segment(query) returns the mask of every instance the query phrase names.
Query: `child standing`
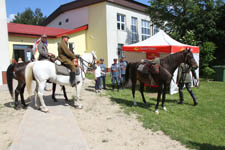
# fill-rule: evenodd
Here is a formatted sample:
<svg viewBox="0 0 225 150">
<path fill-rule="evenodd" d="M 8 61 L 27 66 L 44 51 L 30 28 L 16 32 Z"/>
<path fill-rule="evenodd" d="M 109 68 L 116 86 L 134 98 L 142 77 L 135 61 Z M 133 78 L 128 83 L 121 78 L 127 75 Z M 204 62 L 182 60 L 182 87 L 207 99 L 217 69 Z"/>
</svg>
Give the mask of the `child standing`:
<svg viewBox="0 0 225 150">
<path fill-rule="evenodd" d="M 97 66 L 94 72 L 95 78 L 95 87 L 96 93 L 99 93 L 100 92 L 101 80 L 101 73 L 100 62 L 98 59 L 97 64 Z"/>
</svg>

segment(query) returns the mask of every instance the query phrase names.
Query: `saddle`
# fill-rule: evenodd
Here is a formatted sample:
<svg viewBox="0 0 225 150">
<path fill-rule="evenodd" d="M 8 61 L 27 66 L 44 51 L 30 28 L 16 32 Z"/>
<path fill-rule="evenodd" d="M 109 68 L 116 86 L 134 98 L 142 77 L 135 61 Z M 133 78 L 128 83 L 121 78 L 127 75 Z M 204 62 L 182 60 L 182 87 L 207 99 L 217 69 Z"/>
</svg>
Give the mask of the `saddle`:
<svg viewBox="0 0 225 150">
<path fill-rule="evenodd" d="M 57 59 L 55 61 L 56 74 L 59 75 L 71 76 L 70 75 L 70 71 L 71 73 L 70 69 L 69 69 L 65 66 Z M 79 67 L 77 67 L 75 73 L 75 75 L 79 75 L 80 73 Z"/>
<path fill-rule="evenodd" d="M 160 63 L 158 62 L 156 63 L 152 61 L 147 60 L 143 60 L 145 61 L 143 62 L 138 65 L 138 69 L 137 70 L 142 73 L 147 74 L 151 74 L 149 73 L 154 74 L 159 74 Z"/>
</svg>

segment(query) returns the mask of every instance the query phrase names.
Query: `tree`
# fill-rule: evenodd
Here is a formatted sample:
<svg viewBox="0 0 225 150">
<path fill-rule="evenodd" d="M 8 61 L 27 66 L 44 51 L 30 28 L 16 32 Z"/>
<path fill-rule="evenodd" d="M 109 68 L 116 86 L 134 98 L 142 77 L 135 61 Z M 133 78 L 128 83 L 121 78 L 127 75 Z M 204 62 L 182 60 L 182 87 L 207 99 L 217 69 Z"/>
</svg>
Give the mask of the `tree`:
<svg viewBox="0 0 225 150">
<path fill-rule="evenodd" d="M 41 11 L 41 9 L 37 8 L 36 8 L 34 12 L 29 8 L 25 8 L 27 9 L 25 11 L 21 13 L 17 13 L 17 14 L 13 20 L 12 22 L 15 23 L 27 24 L 34 25 L 42 25 L 42 23 L 46 18 Z"/>
<path fill-rule="evenodd" d="M 175 39 L 179 41 L 183 42 L 187 44 L 193 44 L 193 41 L 197 41 L 198 46 L 200 46 L 200 69 L 201 73 L 207 73 L 203 70 L 210 70 L 211 65 L 215 58 L 214 55 L 215 48 L 218 47 L 215 38 L 219 35 L 219 31 L 217 30 L 218 22 L 223 22 L 224 16 L 220 9 L 225 10 L 221 8 L 224 6 L 224 0 L 159 0 L 149 0 L 150 5 L 148 11 L 150 15 L 152 22 L 160 28 L 166 31 L 170 34 L 172 34 Z M 191 32 L 191 38 L 190 36 L 186 33 Z M 224 34 L 224 32 L 220 32 L 220 34 Z M 204 59 L 206 58 L 211 58 L 208 60 Z M 221 24 L 224 29 L 224 25 Z M 186 39 L 189 38 L 189 40 Z"/>
</svg>

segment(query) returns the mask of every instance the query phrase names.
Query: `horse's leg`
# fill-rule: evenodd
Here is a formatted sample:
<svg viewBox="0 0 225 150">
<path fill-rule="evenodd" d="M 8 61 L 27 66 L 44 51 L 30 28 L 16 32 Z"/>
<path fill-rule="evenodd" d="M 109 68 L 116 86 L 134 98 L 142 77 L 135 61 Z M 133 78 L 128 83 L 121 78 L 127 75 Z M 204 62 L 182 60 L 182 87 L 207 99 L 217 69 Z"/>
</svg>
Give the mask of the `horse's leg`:
<svg viewBox="0 0 225 150">
<path fill-rule="evenodd" d="M 18 100 L 18 96 L 20 92 L 20 87 L 18 82 L 17 88 L 15 90 L 15 97 L 14 108 L 17 109 L 19 104 Z"/>
<path fill-rule="evenodd" d="M 132 90 L 133 100 L 133 104 L 136 105 L 137 105 L 136 102 L 135 94 L 136 80 L 132 80 Z"/>
<path fill-rule="evenodd" d="M 166 106 L 165 108 L 164 104 L 166 97 L 166 93 L 168 85 L 165 85 L 163 89 L 162 102 L 162 106 L 163 110 L 167 111 Z"/>
<path fill-rule="evenodd" d="M 37 103 L 38 95 L 38 83 L 36 81 L 36 87 L 34 93 L 35 99 L 34 100 L 34 104 L 36 109 L 40 109 L 40 105 Z"/>
<path fill-rule="evenodd" d="M 142 98 L 143 102 L 146 104 L 146 99 L 145 101 L 144 92 L 143 94 L 144 90 L 144 83 L 142 82 L 140 82 L 140 91 Z"/>
<path fill-rule="evenodd" d="M 21 102 L 24 106 L 25 109 L 28 105 L 25 103 L 24 96 L 24 92 L 25 86 L 26 84 L 24 82 L 20 91 Z"/>
<path fill-rule="evenodd" d="M 81 82 L 77 84 L 76 87 L 76 101 L 74 102 L 74 106 L 77 108 L 82 109 L 83 107 L 82 103 L 81 105 L 80 102 L 80 94 L 82 86 L 82 82 Z"/>
<path fill-rule="evenodd" d="M 38 90 L 38 94 L 40 101 L 41 105 L 40 109 L 42 110 L 40 111 L 47 112 L 48 112 L 48 110 L 46 106 L 43 98 L 43 94 L 46 81 L 42 81 L 44 82 L 39 82 L 39 84 L 38 88 L 39 86 Z"/>
<path fill-rule="evenodd" d="M 56 84 L 54 82 L 53 85 L 52 90 L 53 88 L 52 93 L 52 99 L 55 101 L 53 102 L 57 102 L 57 98 L 56 100 L 55 96 Z"/>
<path fill-rule="evenodd" d="M 158 89 L 157 104 L 156 102 L 155 109 L 155 113 L 158 114 L 159 114 L 158 108 L 161 97 L 162 89 L 163 85 L 160 85 Z"/>
<path fill-rule="evenodd" d="M 65 101 L 68 102 L 69 101 L 67 96 L 65 86 L 62 86 L 62 88 L 64 95 Z"/>
</svg>

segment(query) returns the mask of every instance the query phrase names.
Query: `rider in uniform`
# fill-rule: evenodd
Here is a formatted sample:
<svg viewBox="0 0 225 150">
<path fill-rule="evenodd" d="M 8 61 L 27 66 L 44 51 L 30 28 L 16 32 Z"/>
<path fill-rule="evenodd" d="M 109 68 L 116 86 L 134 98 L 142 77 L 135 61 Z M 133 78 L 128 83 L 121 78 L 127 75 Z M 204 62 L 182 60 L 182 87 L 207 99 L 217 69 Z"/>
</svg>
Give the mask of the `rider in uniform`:
<svg viewBox="0 0 225 150">
<path fill-rule="evenodd" d="M 79 83 L 76 83 L 76 73 L 75 75 L 76 69 L 75 64 L 73 62 L 76 57 L 71 51 L 68 47 L 68 43 L 69 37 L 68 35 L 63 35 L 62 38 L 61 42 L 58 46 L 58 57 L 59 61 L 61 61 L 63 65 L 67 67 L 71 70 L 70 75 L 70 82 L 72 86 L 74 86 Z"/>
<path fill-rule="evenodd" d="M 41 34 L 41 40 L 37 47 L 39 54 L 38 60 L 42 60 L 49 59 L 47 58 L 55 55 L 48 52 L 48 48 L 46 44 L 47 39 L 47 35 L 43 34 L 42 36 Z"/>
<path fill-rule="evenodd" d="M 113 60 L 114 62 L 111 67 L 110 75 L 112 83 L 112 90 L 114 90 L 115 86 L 115 81 L 117 84 L 117 88 L 119 92 L 120 79 L 121 77 L 121 70 L 120 66 L 117 62 L 117 60 L 115 57 Z"/>
<path fill-rule="evenodd" d="M 126 68 L 128 64 L 129 63 L 125 60 L 125 56 L 122 56 L 119 65 L 120 63 L 121 73 L 121 77 L 120 84 L 123 89 L 125 81 Z"/>
<path fill-rule="evenodd" d="M 101 73 L 101 77 L 103 84 L 103 89 L 106 89 L 105 83 L 106 75 L 106 65 L 103 63 L 104 61 L 103 57 L 102 59 L 101 57 L 100 62 Z"/>
<path fill-rule="evenodd" d="M 184 86 L 184 84 L 186 88 L 190 94 L 193 100 L 194 104 L 194 106 L 198 104 L 197 100 L 192 90 L 191 91 L 191 86 L 192 78 L 190 72 L 192 72 L 192 76 L 193 76 L 195 80 L 197 80 L 197 76 L 196 75 L 195 70 L 188 66 L 190 65 L 182 63 L 181 64 L 178 68 L 177 85 L 178 83 L 179 90 L 179 94 L 180 102 L 179 100 L 178 104 L 183 104 L 184 98 L 183 99 L 183 94 L 182 90 Z"/>
</svg>

